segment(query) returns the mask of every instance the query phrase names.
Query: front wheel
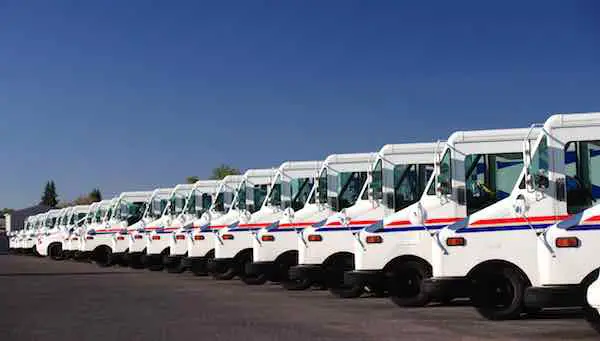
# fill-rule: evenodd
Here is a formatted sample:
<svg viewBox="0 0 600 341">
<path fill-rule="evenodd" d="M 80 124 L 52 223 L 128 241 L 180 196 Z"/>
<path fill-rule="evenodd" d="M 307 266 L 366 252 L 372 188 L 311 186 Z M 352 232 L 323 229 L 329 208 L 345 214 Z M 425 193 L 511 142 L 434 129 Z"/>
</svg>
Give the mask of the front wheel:
<svg viewBox="0 0 600 341">
<path fill-rule="evenodd" d="M 250 254 L 246 253 L 236 259 L 236 263 L 237 262 L 240 269 L 239 274 L 240 279 L 247 285 L 261 285 L 267 282 L 267 278 L 266 274 L 251 274 L 247 272 L 247 267 L 253 262 L 253 258 L 251 252 Z"/>
<path fill-rule="evenodd" d="M 403 307 L 422 307 L 429 303 L 431 299 L 428 294 L 424 291 L 422 285 L 425 278 L 430 278 L 432 274 L 429 266 L 420 262 L 414 261 L 405 261 L 391 266 L 389 270 L 385 273 L 387 291 L 389 292 L 391 300 L 397 305 Z"/>
<path fill-rule="evenodd" d="M 331 294 L 340 298 L 356 298 L 362 295 L 365 287 L 356 285 L 349 286 L 344 283 L 344 273 L 354 269 L 354 261 L 353 256 L 341 256 L 324 267 L 325 283 Z"/>
<path fill-rule="evenodd" d="M 518 318 L 525 311 L 523 302 L 525 289 L 528 286 L 527 281 L 524 277 L 518 270 L 508 267 L 479 272 L 474 276 L 473 281 L 472 295 L 471 299 L 478 312 L 484 317 L 490 320 L 505 320 Z"/>
</svg>

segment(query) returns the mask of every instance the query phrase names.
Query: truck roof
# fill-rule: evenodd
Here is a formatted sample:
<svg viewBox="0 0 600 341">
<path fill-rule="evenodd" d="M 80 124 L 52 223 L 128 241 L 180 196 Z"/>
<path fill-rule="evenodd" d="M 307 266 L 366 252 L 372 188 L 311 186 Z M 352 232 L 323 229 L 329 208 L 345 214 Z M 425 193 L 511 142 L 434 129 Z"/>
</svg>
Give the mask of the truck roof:
<svg viewBox="0 0 600 341">
<path fill-rule="evenodd" d="M 600 125 L 600 113 L 596 112 L 591 112 L 587 113 L 568 113 L 556 114 L 549 117 L 544 124 L 544 129 L 549 130 L 554 128 L 567 127 L 574 127 L 583 126 L 588 127 L 591 125 Z"/>
<path fill-rule="evenodd" d="M 539 134 L 541 130 L 540 128 L 517 128 L 513 129 L 500 129 L 484 130 L 462 131 L 453 132 L 448 139 L 447 144 L 453 146 L 462 143 L 484 142 L 505 141 L 514 141 L 516 140 L 521 141 L 528 137 L 535 139 Z"/>
</svg>

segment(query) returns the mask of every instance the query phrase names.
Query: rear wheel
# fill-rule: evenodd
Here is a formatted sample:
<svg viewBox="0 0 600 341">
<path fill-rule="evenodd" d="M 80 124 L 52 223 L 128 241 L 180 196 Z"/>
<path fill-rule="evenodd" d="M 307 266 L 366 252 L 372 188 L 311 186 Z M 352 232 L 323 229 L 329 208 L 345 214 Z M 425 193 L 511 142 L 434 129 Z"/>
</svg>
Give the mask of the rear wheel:
<svg viewBox="0 0 600 341">
<path fill-rule="evenodd" d="M 411 260 L 397 263 L 393 265 L 387 270 L 385 274 L 387 291 L 389 292 L 391 300 L 397 305 L 403 307 L 420 307 L 425 305 L 430 302 L 430 296 L 422 289 L 423 280 L 427 278 L 431 277 L 431 270 L 429 266 L 421 262 Z"/>
<path fill-rule="evenodd" d="M 516 269 L 509 267 L 502 267 L 481 271 L 473 277 L 473 286 L 471 299 L 478 312 L 484 317 L 490 320 L 505 320 L 518 318 L 525 311 L 523 301 L 525 289 L 528 285 L 526 278 Z"/>
<path fill-rule="evenodd" d="M 324 269 L 325 283 L 330 292 L 335 296 L 342 298 L 355 298 L 360 296 L 364 291 L 364 287 L 360 285 L 348 285 L 344 283 L 344 273 L 354 269 L 354 259 L 353 255 L 344 255 L 335 258 L 332 261 L 325 265 Z"/>
</svg>

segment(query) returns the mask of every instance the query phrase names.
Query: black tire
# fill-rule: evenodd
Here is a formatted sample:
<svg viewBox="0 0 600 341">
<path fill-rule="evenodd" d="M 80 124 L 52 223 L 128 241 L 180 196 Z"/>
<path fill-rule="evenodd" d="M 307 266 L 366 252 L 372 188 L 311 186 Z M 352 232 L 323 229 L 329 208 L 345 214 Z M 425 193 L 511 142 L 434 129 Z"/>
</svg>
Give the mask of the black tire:
<svg viewBox="0 0 600 341">
<path fill-rule="evenodd" d="M 246 272 L 247 266 L 251 264 L 253 260 L 252 250 L 246 251 L 241 252 L 235 259 L 239 270 L 239 276 L 242 281 L 243 282 L 248 285 L 261 285 L 267 282 L 267 278 L 266 274 L 251 274 Z"/>
<path fill-rule="evenodd" d="M 507 320 L 519 318 L 525 312 L 524 301 L 524 296 L 525 290 L 529 285 L 527 280 L 518 270 L 507 266 L 478 272 L 473 278 L 472 283 L 473 283 L 471 300 L 479 313 L 484 317 L 490 320 Z"/>
<path fill-rule="evenodd" d="M 183 258 L 178 258 L 178 259 L 166 262 L 166 268 L 168 273 L 179 274 L 180 274 L 186 271 L 186 267 L 183 261 Z"/>
<path fill-rule="evenodd" d="M 230 280 L 234 278 L 237 274 L 238 272 L 236 268 L 232 266 L 229 267 L 229 268 L 222 272 L 215 272 L 211 273 L 212 277 L 217 280 Z"/>
<path fill-rule="evenodd" d="M 51 259 L 56 260 L 62 260 L 62 255 L 61 257 L 62 251 L 62 246 L 59 244 L 53 244 L 49 246 L 49 248 L 48 253 Z"/>
<path fill-rule="evenodd" d="M 94 252 L 93 259 L 96 264 L 101 267 L 108 267 L 112 265 L 113 263 L 113 258 L 112 251 L 110 248 L 106 247 L 99 247 L 94 250 Z"/>
<path fill-rule="evenodd" d="M 362 295 L 364 288 L 363 286 L 355 285 L 349 286 L 344 283 L 344 273 L 354 269 L 354 255 L 344 255 L 335 258 L 324 266 L 325 285 L 334 296 L 341 298 L 356 298 Z"/>
<path fill-rule="evenodd" d="M 287 279 L 280 282 L 283 288 L 287 290 L 294 291 L 298 291 L 305 290 L 309 289 L 312 285 L 313 284 L 311 280 L 307 278 L 300 279 L 296 280 L 291 279 Z"/>
<path fill-rule="evenodd" d="M 422 262 L 410 260 L 394 264 L 387 269 L 385 273 L 385 286 L 392 302 L 401 307 L 423 307 L 431 301 L 430 297 L 423 289 L 423 281 L 432 276 L 432 272 L 430 266 Z"/>
<path fill-rule="evenodd" d="M 145 268 L 145 264 L 142 259 L 142 255 L 129 255 L 129 266 L 134 269 L 141 269 Z"/>
</svg>

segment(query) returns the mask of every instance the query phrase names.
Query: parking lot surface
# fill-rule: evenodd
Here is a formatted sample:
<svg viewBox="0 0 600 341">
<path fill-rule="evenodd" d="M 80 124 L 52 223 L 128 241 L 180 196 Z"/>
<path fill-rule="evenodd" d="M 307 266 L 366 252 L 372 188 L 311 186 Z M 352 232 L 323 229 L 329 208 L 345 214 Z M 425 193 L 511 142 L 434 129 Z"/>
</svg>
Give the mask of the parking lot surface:
<svg viewBox="0 0 600 341">
<path fill-rule="evenodd" d="M 0 256 L 0 330 L 1 340 L 210 340 L 286 340 L 482 340 L 597 340 L 598 336 L 580 317 L 578 312 L 543 313 L 533 318 L 515 321 L 492 322 L 484 320 L 470 307 L 457 304 L 453 306 L 433 306 L 415 309 L 402 309 L 395 306 L 387 299 L 370 297 L 351 300 L 342 300 L 331 297 L 326 291 L 286 292 L 276 285 L 250 287 L 236 280 L 224 282 L 185 274 L 177 275 L 124 268 L 100 268 L 93 264 L 65 261 L 61 262 L 26 256 Z"/>
</svg>

